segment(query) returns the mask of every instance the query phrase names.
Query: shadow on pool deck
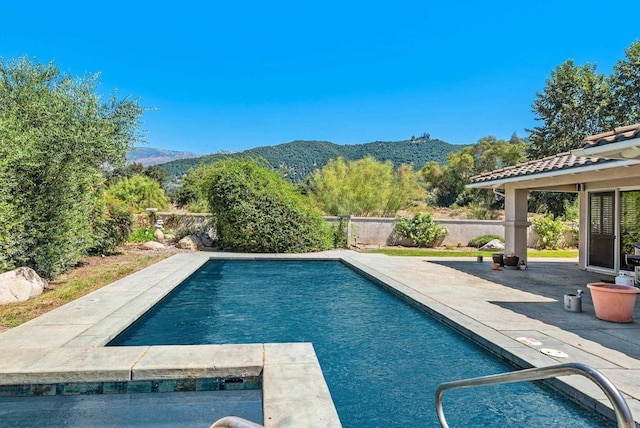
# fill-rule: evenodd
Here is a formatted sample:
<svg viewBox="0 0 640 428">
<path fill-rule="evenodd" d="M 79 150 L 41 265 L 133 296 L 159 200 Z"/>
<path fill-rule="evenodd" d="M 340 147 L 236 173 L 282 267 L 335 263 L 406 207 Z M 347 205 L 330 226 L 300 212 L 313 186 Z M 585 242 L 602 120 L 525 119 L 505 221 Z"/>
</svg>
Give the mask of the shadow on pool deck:
<svg viewBox="0 0 640 428">
<path fill-rule="evenodd" d="M 640 306 L 636 304 L 634 315 L 634 322 L 626 324 L 603 321 L 596 318 L 587 283 L 605 280 L 613 281 L 613 277 L 605 274 L 584 271 L 579 269 L 576 262 L 544 261 L 530 261 L 527 271 L 511 270 L 492 270 L 490 264 L 465 261 L 441 261 L 431 260 L 430 262 L 446 266 L 501 285 L 557 300 L 557 302 L 518 302 L 490 301 L 493 304 L 574 333 L 585 339 L 598 343 L 605 347 L 617 350 L 635 359 L 640 359 Z M 582 305 L 582 313 L 564 311 L 563 299 L 565 294 L 570 293 L 575 294 L 578 289 L 583 290 Z"/>
</svg>

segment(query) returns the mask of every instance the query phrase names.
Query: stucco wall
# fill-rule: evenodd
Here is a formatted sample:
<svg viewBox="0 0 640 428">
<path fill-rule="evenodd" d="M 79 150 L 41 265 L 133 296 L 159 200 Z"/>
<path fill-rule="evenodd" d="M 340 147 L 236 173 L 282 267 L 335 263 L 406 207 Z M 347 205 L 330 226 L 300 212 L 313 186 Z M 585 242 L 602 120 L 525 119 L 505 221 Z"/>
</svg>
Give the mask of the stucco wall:
<svg viewBox="0 0 640 428">
<path fill-rule="evenodd" d="M 350 229 L 349 240 L 349 246 L 376 246 L 409 245 L 411 243 L 394 233 L 396 218 L 364 217 L 326 217 L 327 221 L 334 223 L 341 220 L 347 224 L 347 228 Z M 497 235 L 504 238 L 504 227 L 502 221 L 496 220 L 470 220 L 436 219 L 436 221 L 447 229 L 448 233 L 444 240 L 442 245 L 456 246 L 460 244 L 465 247 L 473 238 L 485 235 Z M 539 236 L 529 226 L 528 231 L 528 247 L 535 247 Z M 565 235 L 565 242 L 570 243 L 572 238 L 571 231 Z"/>
<path fill-rule="evenodd" d="M 394 233 L 396 218 L 366 217 L 346 217 L 324 217 L 328 222 L 334 224 L 342 222 L 349 235 L 349 246 L 386 246 L 401 245 L 410 246 L 411 242 Z M 442 244 L 448 246 L 466 245 L 474 238 L 485 235 L 497 235 L 504 238 L 504 227 L 502 221 L 496 220 L 470 220 L 436 219 L 436 221 L 447 229 L 448 233 Z M 170 221 L 171 216 L 177 217 L 184 227 L 199 227 L 211 220 L 211 214 L 184 214 L 164 213 L 160 212 L 156 215 L 165 222 Z M 528 231 L 528 247 L 535 247 L 539 237 L 529 226 Z M 572 243 L 572 232 L 567 232 L 565 236 L 565 243 Z"/>
</svg>

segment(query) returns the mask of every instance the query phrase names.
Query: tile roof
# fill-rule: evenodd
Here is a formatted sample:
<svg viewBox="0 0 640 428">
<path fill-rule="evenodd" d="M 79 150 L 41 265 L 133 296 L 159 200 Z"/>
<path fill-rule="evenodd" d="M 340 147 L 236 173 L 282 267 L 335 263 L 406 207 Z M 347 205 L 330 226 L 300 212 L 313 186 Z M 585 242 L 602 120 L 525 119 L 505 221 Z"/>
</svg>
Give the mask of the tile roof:
<svg viewBox="0 0 640 428">
<path fill-rule="evenodd" d="M 613 162 L 618 162 L 618 160 L 591 156 L 578 156 L 570 152 L 566 152 L 557 155 L 530 161 L 516 165 L 480 174 L 470 178 L 470 184 L 475 184 L 527 176 L 544 173 Z M 635 138 L 640 138 L 640 123 L 628 126 L 616 128 L 612 131 L 607 132 L 587 137 L 583 141 L 581 147 L 585 149 L 600 146 L 617 143 Z"/>
<path fill-rule="evenodd" d="M 583 141 L 581 147 L 586 149 L 615 143 L 631 139 L 640 137 L 640 124 L 636 124 L 627 126 L 615 128 L 614 130 L 590 136 L 586 137 Z"/>
<path fill-rule="evenodd" d="M 574 154 L 567 152 L 537 160 L 530 161 L 477 175 L 470 178 L 470 184 L 480 183 L 511 178 L 529 176 L 537 174 L 579 167 L 612 162 L 616 160 L 593 157 L 587 157 L 575 156 Z"/>
</svg>

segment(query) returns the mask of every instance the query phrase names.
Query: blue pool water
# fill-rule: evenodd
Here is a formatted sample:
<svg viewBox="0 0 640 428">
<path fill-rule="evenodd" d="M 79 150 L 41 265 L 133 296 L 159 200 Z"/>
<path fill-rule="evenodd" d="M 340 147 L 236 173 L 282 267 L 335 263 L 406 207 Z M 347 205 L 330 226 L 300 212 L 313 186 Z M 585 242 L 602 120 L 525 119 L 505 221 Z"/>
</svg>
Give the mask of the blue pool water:
<svg viewBox="0 0 640 428">
<path fill-rule="evenodd" d="M 58 395 L 54 396 L 0 397 L 0 424 L 3 428 L 16 427 L 119 427 L 148 427 L 152 428 L 165 427 L 210 427 L 213 422 L 230 414 L 239 415 L 256 422 L 262 422 L 262 395 L 260 390 L 236 390 L 224 391 L 157 393 L 102 394 Z"/>
<path fill-rule="evenodd" d="M 312 342 L 344 427 L 374 427 L 439 426 L 434 404 L 434 391 L 441 382 L 510 371 L 515 368 L 337 261 L 212 261 L 207 264 L 152 310 L 113 341 L 110 345 L 223 344 L 278 342 Z M 444 398 L 444 409 L 451 427 L 468 427 L 477 426 L 596 427 L 615 426 L 596 414 L 585 411 L 561 396 L 537 384 L 523 383 L 446 392 Z"/>
</svg>

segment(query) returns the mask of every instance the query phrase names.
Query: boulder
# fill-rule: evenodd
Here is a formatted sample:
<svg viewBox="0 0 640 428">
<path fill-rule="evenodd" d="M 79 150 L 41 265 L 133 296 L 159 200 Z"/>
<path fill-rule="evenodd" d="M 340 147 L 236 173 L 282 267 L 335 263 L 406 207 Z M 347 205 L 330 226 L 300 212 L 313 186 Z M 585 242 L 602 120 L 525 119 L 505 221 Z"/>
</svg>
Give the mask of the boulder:
<svg viewBox="0 0 640 428">
<path fill-rule="evenodd" d="M 213 247 L 214 242 L 207 233 L 201 233 L 203 234 L 191 235 L 186 236 L 179 241 L 176 245 L 177 248 L 190 250 L 194 251 L 198 250 L 202 250 Z"/>
<path fill-rule="evenodd" d="M 25 301 L 41 294 L 46 286 L 46 282 L 32 269 L 27 267 L 21 267 L 14 270 L 0 274 L 0 304 L 4 304 Z"/>
<path fill-rule="evenodd" d="M 156 229 L 154 233 L 154 237 L 159 241 L 163 240 L 165 239 L 165 235 L 163 231 L 160 229 Z"/>
<path fill-rule="evenodd" d="M 158 242 L 152 241 L 148 241 L 150 242 L 143 243 L 140 247 L 141 249 L 152 250 L 161 250 L 165 248 L 166 248 L 164 244 Z"/>
<path fill-rule="evenodd" d="M 481 251 L 485 251 L 504 250 L 505 248 L 504 243 L 497 239 L 495 239 L 490 241 L 479 249 Z"/>
<path fill-rule="evenodd" d="M 196 236 L 192 235 L 188 235 L 188 236 L 183 237 L 176 245 L 177 248 L 190 250 L 195 251 L 198 249 L 198 240 Z"/>
</svg>

